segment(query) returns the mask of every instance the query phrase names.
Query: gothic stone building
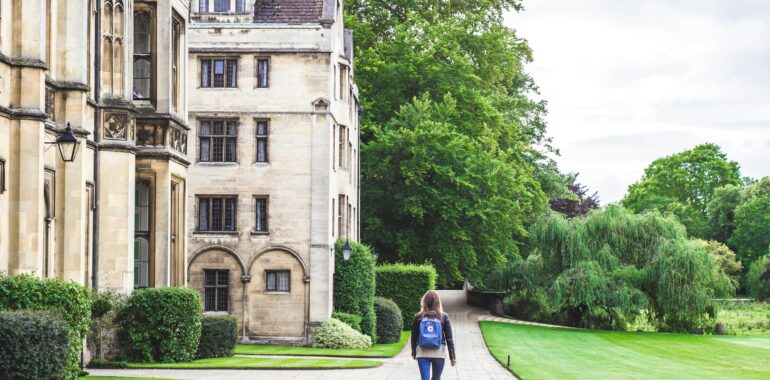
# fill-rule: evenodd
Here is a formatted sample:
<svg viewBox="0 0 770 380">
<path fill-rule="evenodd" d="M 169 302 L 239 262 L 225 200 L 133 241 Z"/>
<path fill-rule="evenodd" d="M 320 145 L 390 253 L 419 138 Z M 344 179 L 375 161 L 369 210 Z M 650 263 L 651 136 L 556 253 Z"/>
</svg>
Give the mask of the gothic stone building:
<svg viewBox="0 0 770 380">
<path fill-rule="evenodd" d="M 188 130 L 184 74 L 187 67 L 186 40 L 189 5 L 186 0 L 135 1 L 131 0 L 1 0 L 0 5 L 0 273 L 16 274 L 25 273 L 74 281 L 100 288 L 128 293 L 136 287 L 185 285 L 186 273 L 185 205 L 187 188 L 187 142 Z M 69 123 L 80 144 L 73 161 L 65 162 L 55 142 Z"/>
<path fill-rule="evenodd" d="M 333 305 L 334 240 L 359 240 L 358 95 L 353 79 L 352 35 L 343 25 L 341 0 L 198 0 L 193 2 L 189 32 L 189 122 L 195 132 L 191 135 L 187 207 L 188 216 L 188 286 L 201 290 L 205 313 L 235 315 L 244 339 L 302 344 L 311 338 L 313 327 L 330 316 Z"/>
</svg>

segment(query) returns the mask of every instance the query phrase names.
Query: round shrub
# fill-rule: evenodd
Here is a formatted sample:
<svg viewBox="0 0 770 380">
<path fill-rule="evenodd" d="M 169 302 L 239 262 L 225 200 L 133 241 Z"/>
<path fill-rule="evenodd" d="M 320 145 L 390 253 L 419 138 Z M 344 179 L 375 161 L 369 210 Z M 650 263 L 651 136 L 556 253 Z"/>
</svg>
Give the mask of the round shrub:
<svg viewBox="0 0 770 380">
<path fill-rule="evenodd" d="M 437 273 L 433 266 L 429 265 L 397 264 L 389 264 L 376 267 L 376 290 L 377 296 L 387 297 L 393 300 L 398 306 L 402 313 L 403 324 L 404 328 L 410 328 L 412 318 L 420 309 L 420 301 L 425 292 L 429 290 L 434 290 L 436 285 Z"/>
<path fill-rule="evenodd" d="M 353 314 L 361 316 L 361 332 L 371 337 L 372 341 L 376 341 L 376 325 L 374 308 L 375 286 L 375 267 L 376 261 L 369 247 L 358 243 L 351 243 L 353 250 L 348 262 L 344 260 L 341 250 L 345 242 L 337 241 L 335 251 L 334 296 L 334 309 L 340 312 Z"/>
<path fill-rule="evenodd" d="M 382 297 L 375 297 L 375 309 L 377 321 L 377 329 L 378 343 L 382 343 L 386 344 L 399 342 L 402 329 L 403 331 L 403 323 L 401 311 L 397 305 L 392 300 Z"/>
<path fill-rule="evenodd" d="M 214 317 L 206 316 L 201 319 L 201 334 L 196 357 L 199 358 L 205 358 L 228 357 L 233 355 L 233 351 L 237 342 L 238 335 L 237 332 L 237 322 L 236 318 L 229 316 L 218 316 Z"/>
<path fill-rule="evenodd" d="M 765 300 L 770 299 L 770 256 L 767 256 L 756 261 L 750 265 L 749 270 L 746 276 L 746 282 L 749 293 L 751 296 L 759 300 Z"/>
<path fill-rule="evenodd" d="M 341 321 L 345 323 L 351 327 L 356 331 L 361 332 L 361 320 L 362 320 L 361 316 L 353 314 L 340 312 L 333 312 L 331 317 Z"/>
<path fill-rule="evenodd" d="M 62 379 L 68 376 L 69 350 L 69 326 L 59 315 L 48 312 L 23 310 L 0 312 L 0 379 Z"/>
<path fill-rule="evenodd" d="M 196 353 L 201 333 L 201 317 L 202 309 L 198 292 L 194 289 L 176 288 L 151 288 L 135 290 L 117 318 L 119 329 L 119 338 L 129 360 L 141 362 L 180 362 L 192 360 Z"/>
<path fill-rule="evenodd" d="M 313 347 L 340 349 L 366 349 L 371 347 L 372 342 L 369 336 L 359 333 L 343 322 L 334 318 L 330 318 L 322 323 L 316 331 Z"/>
<path fill-rule="evenodd" d="M 83 342 L 88 332 L 91 318 L 91 293 L 88 288 L 71 281 L 64 281 L 57 279 L 42 279 L 25 274 L 15 276 L 8 276 L 0 275 L 0 311 L 7 310 L 49 310 L 60 316 L 69 326 L 69 359 L 66 378 L 71 379 L 76 379 L 80 371 L 79 365 Z"/>
</svg>

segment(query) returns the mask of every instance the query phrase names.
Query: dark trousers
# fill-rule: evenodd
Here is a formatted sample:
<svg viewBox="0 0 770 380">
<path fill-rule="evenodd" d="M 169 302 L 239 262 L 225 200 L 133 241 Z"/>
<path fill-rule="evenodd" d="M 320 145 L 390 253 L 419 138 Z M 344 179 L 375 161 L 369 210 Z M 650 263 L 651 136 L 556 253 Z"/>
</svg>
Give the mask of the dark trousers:
<svg viewBox="0 0 770 380">
<path fill-rule="evenodd" d="M 417 360 L 422 380 L 440 380 L 442 372 L 444 368 L 445 363 L 445 359 L 441 358 L 418 358 Z M 432 378 L 431 375 L 431 367 L 432 369 Z"/>
</svg>

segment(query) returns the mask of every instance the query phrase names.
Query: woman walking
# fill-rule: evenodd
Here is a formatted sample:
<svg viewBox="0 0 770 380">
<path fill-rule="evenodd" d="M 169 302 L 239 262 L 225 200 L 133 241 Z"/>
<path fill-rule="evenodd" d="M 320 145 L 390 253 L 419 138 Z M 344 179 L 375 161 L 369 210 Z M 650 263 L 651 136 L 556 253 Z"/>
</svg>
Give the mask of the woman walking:
<svg viewBox="0 0 770 380">
<path fill-rule="evenodd" d="M 434 291 L 429 291 L 424 294 L 421 303 L 421 311 L 414 316 L 411 336 L 412 357 L 417 360 L 422 380 L 440 380 L 448 350 L 449 358 L 452 366 L 456 366 L 455 350 L 450 322 L 447 314 L 443 312 L 439 295 Z"/>
</svg>

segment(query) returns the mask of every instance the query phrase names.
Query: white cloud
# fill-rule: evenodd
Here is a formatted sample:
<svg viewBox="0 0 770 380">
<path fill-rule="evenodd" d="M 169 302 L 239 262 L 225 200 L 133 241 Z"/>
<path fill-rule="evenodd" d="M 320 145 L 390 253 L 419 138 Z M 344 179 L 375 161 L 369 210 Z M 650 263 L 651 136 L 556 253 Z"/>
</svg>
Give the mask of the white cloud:
<svg viewBox="0 0 770 380">
<path fill-rule="evenodd" d="M 598 191 L 604 203 L 621 199 L 628 186 L 640 178 L 645 167 L 656 158 L 691 148 L 698 143 L 713 142 L 721 145 L 730 158 L 741 163 L 743 175 L 758 177 L 769 175 L 770 149 L 770 1 L 756 0 L 526 0 L 524 13 L 508 15 L 506 22 L 528 40 L 536 60 L 527 68 L 541 88 L 541 94 L 549 103 L 549 131 L 563 155 L 558 159 L 563 170 L 581 172 L 581 182 Z"/>
</svg>

